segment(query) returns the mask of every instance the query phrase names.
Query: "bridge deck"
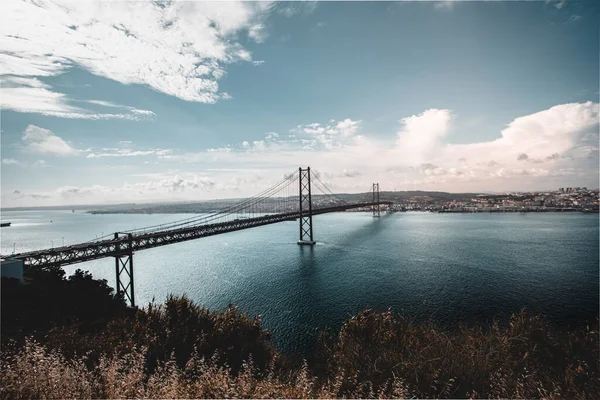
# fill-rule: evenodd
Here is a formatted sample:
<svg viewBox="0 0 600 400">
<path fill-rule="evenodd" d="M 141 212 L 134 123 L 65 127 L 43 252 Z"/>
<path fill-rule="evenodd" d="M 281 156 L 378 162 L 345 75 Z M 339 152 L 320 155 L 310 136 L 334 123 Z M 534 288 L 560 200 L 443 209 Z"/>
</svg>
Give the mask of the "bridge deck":
<svg viewBox="0 0 600 400">
<path fill-rule="evenodd" d="M 240 219 L 234 221 L 146 233 L 133 235 L 129 238 L 122 236 L 116 239 L 111 239 L 69 246 L 34 251 L 3 257 L 22 260 L 25 268 L 36 267 L 55 267 L 84 262 L 102 258 L 117 256 L 132 252 L 200 238 L 240 230 L 296 219 L 300 217 L 300 211 L 269 215 L 254 218 Z M 388 205 L 392 203 L 387 201 L 350 204 L 311 210 L 313 216 L 356 208 L 369 207 L 379 204 Z M 302 216 L 309 216 L 308 212 L 303 212 Z"/>
</svg>

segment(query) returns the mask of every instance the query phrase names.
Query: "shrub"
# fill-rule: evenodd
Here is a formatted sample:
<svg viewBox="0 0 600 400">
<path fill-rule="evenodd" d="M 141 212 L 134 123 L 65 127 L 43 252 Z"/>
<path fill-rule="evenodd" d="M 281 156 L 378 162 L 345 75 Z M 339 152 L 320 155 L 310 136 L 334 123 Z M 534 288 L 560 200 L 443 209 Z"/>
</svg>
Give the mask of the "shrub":
<svg viewBox="0 0 600 400">
<path fill-rule="evenodd" d="M 309 363 L 283 358 L 271 345 L 269 332 L 263 329 L 259 319 L 249 317 L 231 306 L 222 311 L 211 311 L 196 304 L 186 297 L 169 297 L 164 304 L 136 310 L 126 308 L 122 298 L 116 297 L 105 281 L 97 281 L 80 271 L 67 279 L 57 271 L 43 271 L 30 285 L 23 285 L 7 280 L 2 280 L 2 353 L 0 359 L 0 397 L 8 399 L 51 398 L 316 398 L 406 398 L 595 398 L 600 391 L 598 364 L 600 357 L 597 325 L 576 330 L 561 330 L 539 317 L 520 312 L 501 324 L 497 321 L 487 327 L 459 325 L 456 329 L 442 330 L 432 322 L 415 323 L 393 313 L 367 310 L 348 320 L 337 334 L 327 330 L 319 335 L 316 351 Z"/>
<path fill-rule="evenodd" d="M 343 376 L 341 395 L 347 395 L 367 386 L 373 392 L 401 378 L 415 397 L 470 397 L 537 398 L 541 397 L 568 398 L 593 398 L 599 393 L 598 370 L 599 349 L 597 328 L 566 332 L 558 330 L 539 317 L 526 315 L 524 311 L 512 316 L 506 327 L 501 327 L 497 321 L 489 328 L 459 326 L 456 331 L 448 332 L 439 329 L 432 322 L 416 324 L 390 312 L 378 313 L 367 309 L 346 322 L 337 336 L 324 332 L 320 337 L 320 354 L 315 368 L 328 378 Z"/>
</svg>

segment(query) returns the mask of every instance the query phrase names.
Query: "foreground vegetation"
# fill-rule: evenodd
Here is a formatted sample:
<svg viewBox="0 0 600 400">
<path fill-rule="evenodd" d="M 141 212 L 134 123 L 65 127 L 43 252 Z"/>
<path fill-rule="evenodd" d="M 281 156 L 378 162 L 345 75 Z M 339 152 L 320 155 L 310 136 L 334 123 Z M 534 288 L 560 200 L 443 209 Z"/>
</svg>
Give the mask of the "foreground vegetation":
<svg viewBox="0 0 600 400">
<path fill-rule="evenodd" d="M 2 351 L 0 369 L 0 397 L 8 399 L 35 398 L 228 398 L 236 397 L 319 398 L 347 397 L 352 398 L 465 398 L 595 398 L 600 391 L 598 368 L 599 351 L 597 326 L 567 331 L 557 329 L 541 318 L 521 312 L 503 323 L 498 322 L 484 328 L 460 326 L 452 330 L 444 330 L 431 323 L 414 323 L 390 312 L 364 311 L 346 322 L 339 332 L 321 332 L 314 356 L 308 361 L 291 360 L 281 356 L 271 344 L 269 332 L 263 329 L 259 320 L 250 318 L 232 307 L 220 312 L 210 311 L 196 305 L 188 299 L 171 297 L 162 305 L 135 311 L 128 309 L 106 284 L 80 271 L 68 279 L 58 271 L 49 271 L 26 286 L 3 280 L 2 293 Z"/>
</svg>

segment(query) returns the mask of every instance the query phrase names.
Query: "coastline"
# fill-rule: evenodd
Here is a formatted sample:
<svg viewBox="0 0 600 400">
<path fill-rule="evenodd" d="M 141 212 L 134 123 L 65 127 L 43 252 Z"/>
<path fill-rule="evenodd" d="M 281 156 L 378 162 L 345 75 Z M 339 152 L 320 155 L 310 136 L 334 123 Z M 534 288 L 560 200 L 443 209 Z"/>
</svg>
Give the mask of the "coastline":
<svg viewBox="0 0 600 400">
<path fill-rule="evenodd" d="M 452 209 L 444 210 L 439 210 L 435 209 L 429 210 L 425 210 L 413 209 L 388 211 L 388 213 L 418 212 L 429 213 L 555 213 L 576 212 L 598 214 L 600 210 L 577 209 L 571 208 L 547 208 L 545 209 L 491 209 L 469 210 L 456 210 Z M 212 211 L 204 211 L 200 212 L 196 211 L 184 211 L 180 210 L 153 212 L 154 211 L 138 210 L 123 210 L 119 211 L 107 210 L 90 210 L 84 212 L 93 215 L 118 214 L 152 215 L 157 214 L 200 214 L 209 213 Z M 339 212 L 357 213 L 362 212 L 368 213 L 372 210 L 348 210 Z"/>
</svg>

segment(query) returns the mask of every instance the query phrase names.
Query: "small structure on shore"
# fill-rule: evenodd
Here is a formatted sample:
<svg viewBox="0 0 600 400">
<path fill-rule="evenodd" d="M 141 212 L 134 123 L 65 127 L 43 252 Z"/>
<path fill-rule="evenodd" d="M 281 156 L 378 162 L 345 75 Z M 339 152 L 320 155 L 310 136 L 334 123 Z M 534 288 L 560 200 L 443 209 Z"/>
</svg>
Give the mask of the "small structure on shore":
<svg viewBox="0 0 600 400">
<path fill-rule="evenodd" d="M 23 261 L 16 259 L 2 259 L 0 268 L 1 272 L 1 278 L 8 278 L 17 279 L 21 282 L 23 282 L 24 275 L 23 272 Z"/>
</svg>

